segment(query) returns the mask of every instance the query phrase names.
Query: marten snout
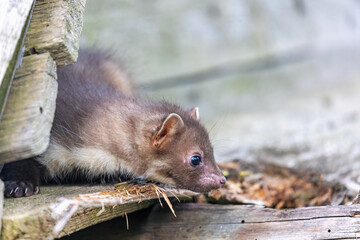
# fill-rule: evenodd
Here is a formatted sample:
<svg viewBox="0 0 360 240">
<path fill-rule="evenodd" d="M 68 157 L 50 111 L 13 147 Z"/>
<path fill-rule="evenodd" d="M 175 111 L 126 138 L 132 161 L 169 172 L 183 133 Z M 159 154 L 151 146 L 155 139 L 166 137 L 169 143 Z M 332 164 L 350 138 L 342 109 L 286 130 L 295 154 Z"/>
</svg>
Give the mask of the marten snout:
<svg viewBox="0 0 360 240">
<path fill-rule="evenodd" d="M 220 187 L 224 186 L 226 182 L 226 179 L 224 175 L 223 177 L 219 179 Z"/>
<path fill-rule="evenodd" d="M 194 190 L 200 192 L 206 192 L 223 187 L 226 182 L 226 179 L 220 171 L 220 174 L 218 173 L 205 174 L 204 176 L 199 179 L 198 184 L 198 185 L 194 187 Z"/>
<path fill-rule="evenodd" d="M 215 178 L 214 176 L 215 182 L 218 186 L 218 188 L 219 188 L 223 187 L 226 182 L 226 180 L 225 176 L 219 176 L 217 174 Z"/>
<path fill-rule="evenodd" d="M 226 182 L 226 178 L 223 176 L 217 176 L 213 177 L 213 179 L 214 183 L 209 183 L 209 185 L 211 185 L 213 189 L 215 189 L 223 187 Z"/>
</svg>

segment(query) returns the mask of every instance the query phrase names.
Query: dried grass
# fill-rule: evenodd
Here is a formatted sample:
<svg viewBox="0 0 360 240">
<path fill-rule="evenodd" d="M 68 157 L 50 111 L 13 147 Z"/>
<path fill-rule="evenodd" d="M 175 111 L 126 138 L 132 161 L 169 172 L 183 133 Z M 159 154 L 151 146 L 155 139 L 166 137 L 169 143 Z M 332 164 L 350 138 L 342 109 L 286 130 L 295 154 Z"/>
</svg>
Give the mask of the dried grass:
<svg viewBox="0 0 360 240">
<path fill-rule="evenodd" d="M 72 215 L 81 208 L 96 207 L 101 207 L 100 211 L 98 212 L 96 216 L 100 216 L 107 209 L 104 207 L 115 207 L 117 206 L 135 202 L 139 203 L 143 201 L 154 199 L 158 199 L 162 207 L 163 205 L 161 199 L 162 197 L 165 201 L 173 214 L 176 218 L 176 215 L 168 196 L 169 194 L 179 200 L 179 197 L 190 197 L 196 195 L 196 193 L 190 191 L 177 189 L 170 187 L 161 187 L 154 184 L 140 184 L 142 185 L 129 184 L 129 182 L 125 182 L 114 185 L 114 190 L 109 190 L 96 193 L 86 194 L 81 194 L 71 199 L 59 199 L 58 203 L 51 206 L 52 210 L 52 217 L 58 220 L 53 230 L 55 237 L 65 227 L 66 223 L 70 220 Z M 127 223 L 127 228 L 129 228 L 127 215 L 125 211 L 124 213 Z"/>
<path fill-rule="evenodd" d="M 295 171 L 290 169 L 272 165 L 263 165 L 261 169 L 255 172 L 247 171 L 240 167 L 238 162 L 231 162 L 224 164 L 220 164 L 220 167 L 227 176 L 227 182 L 222 189 L 212 191 L 208 195 L 210 198 L 206 200 L 212 202 L 251 204 L 260 205 L 277 209 L 288 208 L 293 208 L 309 206 L 316 206 L 334 204 L 338 201 L 336 204 L 345 203 L 346 201 L 344 188 L 338 185 L 329 183 L 323 179 L 321 175 L 316 175 L 305 172 Z"/>
</svg>

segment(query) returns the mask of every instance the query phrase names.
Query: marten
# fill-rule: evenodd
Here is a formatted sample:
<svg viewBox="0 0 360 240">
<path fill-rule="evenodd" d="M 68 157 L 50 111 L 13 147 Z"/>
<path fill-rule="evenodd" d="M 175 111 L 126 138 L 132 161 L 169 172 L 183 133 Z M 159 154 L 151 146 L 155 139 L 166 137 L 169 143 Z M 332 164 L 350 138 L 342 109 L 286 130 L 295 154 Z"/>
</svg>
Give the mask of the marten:
<svg viewBox="0 0 360 240">
<path fill-rule="evenodd" d="M 63 183 L 82 181 L 89 182 L 119 181 L 131 178 L 139 178 L 154 181 L 197 192 L 205 192 L 222 187 L 226 180 L 214 159 L 213 148 L 206 130 L 199 121 L 199 112 L 198 108 L 186 110 L 177 105 L 164 101 L 152 101 L 138 97 L 135 93 L 128 75 L 119 64 L 106 54 L 100 51 L 79 50 L 78 62 L 71 65 L 59 67 L 57 71 L 58 81 L 58 93 L 56 101 L 56 107 L 49 145 L 45 153 L 33 158 L 5 164 L 0 176 L 5 184 L 5 197 L 20 197 L 38 194 L 40 190 L 39 186 L 48 182 Z"/>
</svg>

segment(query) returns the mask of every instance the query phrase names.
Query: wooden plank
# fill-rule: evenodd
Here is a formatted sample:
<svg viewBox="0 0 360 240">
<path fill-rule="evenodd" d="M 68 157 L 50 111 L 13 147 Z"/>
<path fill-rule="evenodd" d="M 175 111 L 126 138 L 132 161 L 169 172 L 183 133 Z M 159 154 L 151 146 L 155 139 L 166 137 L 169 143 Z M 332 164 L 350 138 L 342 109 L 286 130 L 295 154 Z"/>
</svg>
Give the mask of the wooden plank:
<svg viewBox="0 0 360 240">
<path fill-rule="evenodd" d="M 1 2 L 0 15 L 0 52 L 1 50 L 0 59 L 0 85 L 1 83 L 15 51 L 17 43 L 21 35 L 21 32 L 26 22 L 28 15 L 33 3 L 33 0 L 20 0 L 15 3 L 9 0 L 5 0 Z"/>
<path fill-rule="evenodd" d="M 41 194 L 25 198 L 5 199 L 2 221 L 3 223 L 1 239 L 49 239 L 64 236 L 92 225 L 148 207 L 159 201 L 157 196 L 150 196 L 146 197 L 142 196 L 125 200 L 118 196 L 111 196 L 107 194 L 114 188 L 110 185 L 100 185 L 86 186 L 46 186 L 41 188 Z M 168 193 L 169 197 L 175 194 L 180 197 L 182 195 L 181 191 L 174 192 Z M 105 197 L 105 202 L 97 201 L 101 196 Z M 170 208 L 166 208 L 169 214 L 171 214 Z M 65 225 L 61 226 L 62 221 Z"/>
<path fill-rule="evenodd" d="M 57 91 L 56 72 L 56 65 L 48 53 L 30 56 L 23 58 L 23 64 L 17 71 L 13 82 L 0 126 L 0 163 L 5 163 L 19 159 L 23 159 L 40 154 L 46 150 L 49 140 L 51 127 L 55 109 L 55 104 Z"/>
<path fill-rule="evenodd" d="M 190 203 L 188 204 L 175 204 L 174 207 L 177 217 L 173 217 L 167 210 L 158 207 L 153 208 L 147 219 L 146 223 L 133 225 L 128 232 L 115 230 L 108 236 L 116 236 L 116 239 L 228 239 L 255 239 L 259 240 L 266 239 L 286 240 L 297 239 L 305 240 L 308 239 L 355 239 L 360 236 L 360 205 L 311 207 L 286 210 L 277 210 L 252 206 L 228 205 L 196 204 Z M 87 239 L 95 239 L 97 235 L 93 235 Z M 107 238 L 106 234 L 101 237 Z"/>
<path fill-rule="evenodd" d="M 17 66 L 19 62 L 19 55 L 22 55 L 21 50 L 24 38 L 31 15 L 31 11 L 34 1 L 32 0 L 25 0 L 17 1 L 16 4 L 8 0 L 3 0 L 0 9 L 0 121 L 9 92 L 12 80 Z"/>
<path fill-rule="evenodd" d="M 26 38 L 25 44 L 26 48 L 25 54 L 29 54 L 49 52 L 54 60 L 55 60 L 58 66 L 70 64 L 76 61 L 78 55 L 79 43 L 79 39 L 83 23 L 83 15 L 86 0 L 37 0 L 35 6 L 34 12 Z"/>
<path fill-rule="evenodd" d="M 0 180 L 0 228 L 0 230 L 2 225 L 1 224 L 2 223 L 1 219 L 3 211 L 4 195 L 4 185 L 3 181 Z"/>
</svg>

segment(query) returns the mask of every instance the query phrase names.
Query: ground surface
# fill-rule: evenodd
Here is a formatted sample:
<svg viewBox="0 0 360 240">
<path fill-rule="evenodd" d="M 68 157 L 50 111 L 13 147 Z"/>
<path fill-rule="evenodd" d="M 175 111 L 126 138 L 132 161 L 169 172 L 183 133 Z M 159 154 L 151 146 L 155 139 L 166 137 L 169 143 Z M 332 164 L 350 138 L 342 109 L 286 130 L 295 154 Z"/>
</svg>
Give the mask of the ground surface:
<svg viewBox="0 0 360 240">
<path fill-rule="evenodd" d="M 360 98 L 360 42 L 360 6 L 353 1 L 314 2 L 310 1 L 250 1 L 196 1 L 173 1 L 169 2 L 157 1 L 142 3 L 124 0 L 120 1 L 108 0 L 102 1 L 88 0 L 82 39 L 82 46 L 96 45 L 114 50 L 114 58 L 121 59 L 132 73 L 139 92 L 157 99 L 164 98 L 178 103 L 186 107 L 199 106 L 201 118 L 210 131 L 218 161 L 226 161 L 236 158 L 251 162 L 266 161 L 294 168 L 307 168 L 323 174 L 328 181 L 339 180 L 355 193 L 360 189 L 360 112 L 358 105 Z"/>
<path fill-rule="evenodd" d="M 164 98 L 187 107 L 200 106 L 201 120 L 208 128 L 214 144 L 217 160 L 222 162 L 235 159 L 254 164 L 273 163 L 300 171 L 321 173 L 325 181 L 343 183 L 353 196 L 360 188 L 360 75 L 360 5 L 353 1 L 322 1 L 314 2 L 310 0 L 280 1 L 187 1 L 155 1 L 143 3 L 125 0 L 110 0 L 102 1 L 88 0 L 82 42 L 83 46 L 95 45 L 116 50 L 115 58 L 120 59 L 132 74 L 139 92 L 156 99 Z"/>
</svg>

